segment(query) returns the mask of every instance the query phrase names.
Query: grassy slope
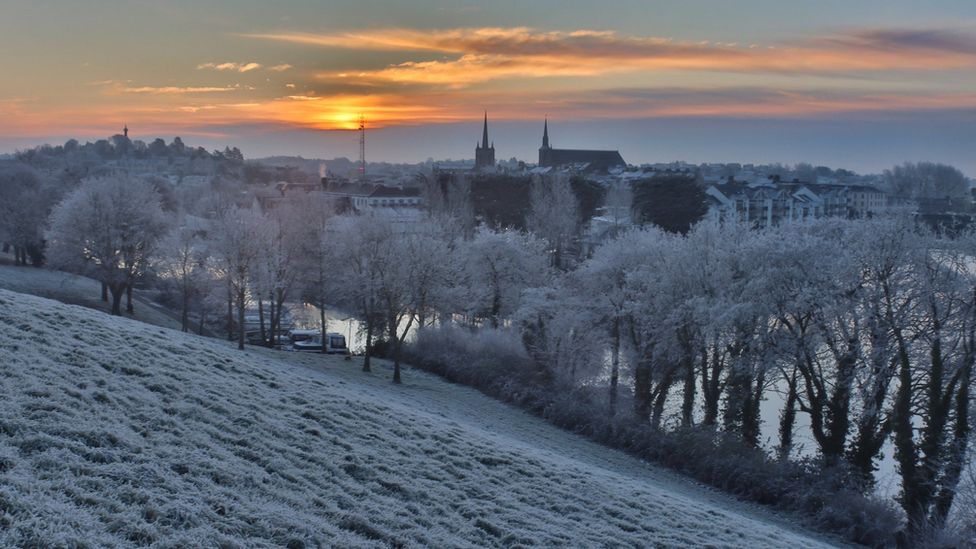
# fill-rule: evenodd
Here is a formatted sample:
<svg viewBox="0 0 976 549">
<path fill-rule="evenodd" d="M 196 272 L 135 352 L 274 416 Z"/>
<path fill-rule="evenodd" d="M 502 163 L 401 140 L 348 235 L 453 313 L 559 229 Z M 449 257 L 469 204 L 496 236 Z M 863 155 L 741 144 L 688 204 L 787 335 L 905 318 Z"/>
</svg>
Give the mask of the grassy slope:
<svg viewBox="0 0 976 549">
<path fill-rule="evenodd" d="M 0 542 L 0 546 L 180 546 L 277 547 L 427 545 L 440 547 L 510 545 L 729 547 L 824 547 L 828 544 L 751 508 L 709 492 L 623 454 L 595 445 L 476 393 L 409 369 L 405 386 L 392 386 L 385 370 L 369 376 L 358 371 L 357 363 L 336 358 L 259 350 L 235 351 L 224 342 L 196 337 L 0 289 Z"/>
<path fill-rule="evenodd" d="M 56 300 L 104 312 L 110 312 L 111 304 L 102 302 L 100 298 L 101 286 L 96 280 L 78 275 L 42 268 L 13 266 L 12 255 L 0 253 L 0 288 Z M 162 327 L 179 329 L 181 325 L 178 316 L 144 298 L 138 289 L 133 293 L 135 314 L 123 313 L 126 317 Z M 124 312 L 125 300 L 123 296 L 122 306 Z"/>
</svg>

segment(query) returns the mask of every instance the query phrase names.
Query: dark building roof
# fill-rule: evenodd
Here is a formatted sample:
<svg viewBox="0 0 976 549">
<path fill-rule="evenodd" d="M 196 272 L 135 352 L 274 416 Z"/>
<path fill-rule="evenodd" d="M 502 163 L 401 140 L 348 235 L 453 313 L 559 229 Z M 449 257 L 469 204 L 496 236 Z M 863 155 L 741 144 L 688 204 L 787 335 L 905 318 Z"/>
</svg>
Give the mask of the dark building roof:
<svg viewBox="0 0 976 549">
<path fill-rule="evenodd" d="M 402 188 L 379 185 L 368 195 L 371 197 L 396 198 L 419 197 L 421 193 L 419 188 L 414 187 Z"/>
<path fill-rule="evenodd" d="M 585 171 L 607 171 L 614 167 L 627 165 L 617 150 L 554 149 L 550 146 L 548 132 L 548 124 L 546 119 L 544 126 L 542 146 L 539 150 L 539 166 L 548 167 L 554 167 L 572 164 L 586 165 Z"/>
<path fill-rule="evenodd" d="M 587 171 L 605 171 L 617 166 L 626 166 L 625 162 L 618 151 L 602 150 L 556 149 L 540 149 L 539 164 L 543 166 L 558 166 L 570 164 L 587 164 Z"/>
<path fill-rule="evenodd" d="M 330 182 L 325 185 L 327 192 L 341 195 L 360 196 L 369 196 L 374 189 L 373 185 L 364 183 L 345 181 Z"/>
</svg>

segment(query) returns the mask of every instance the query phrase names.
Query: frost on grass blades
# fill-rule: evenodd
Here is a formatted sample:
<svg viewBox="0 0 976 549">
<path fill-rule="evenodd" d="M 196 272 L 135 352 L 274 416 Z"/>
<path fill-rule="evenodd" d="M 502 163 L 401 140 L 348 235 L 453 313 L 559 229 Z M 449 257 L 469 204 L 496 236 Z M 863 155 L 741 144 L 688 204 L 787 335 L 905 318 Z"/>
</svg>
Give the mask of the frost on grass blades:
<svg viewBox="0 0 976 549">
<path fill-rule="evenodd" d="M 472 391 L 412 370 L 404 387 L 390 385 L 385 376 L 365 376 L 340 358 L 256 350 L 239 353 L 227 344 L 0 289 L 0 340 L 3 401 L 0 405 L 0 545 L 7 546 L 363 546 L 637 545 L 737 547 L 826 547 L 830 545 L 766 515 L 624 455 L 583 440 Z"/>
</svg>

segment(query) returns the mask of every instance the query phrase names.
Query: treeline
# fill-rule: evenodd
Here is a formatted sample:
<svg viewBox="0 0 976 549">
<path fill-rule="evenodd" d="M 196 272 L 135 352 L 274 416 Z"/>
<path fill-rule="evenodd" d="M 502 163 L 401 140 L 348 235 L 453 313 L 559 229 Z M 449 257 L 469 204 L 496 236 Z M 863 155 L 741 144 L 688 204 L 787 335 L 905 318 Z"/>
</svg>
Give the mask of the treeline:
<svg viewBox="0 0 976 549">
<path fill-rule="evenodd" d="M 75 139 L 70 139 L 62 145 L 43 145 L 17 152 L 15 158 L 31 165 L 55 159 L 68 159 L 81 160 L 87 158 L 96 158 L 104 161 L 128 158 L 135 160 L 183 158 L 205 158 L 240 163 L 244 162 L 244 156 L 238 148 L 227 147 L 223 150 L 208 151 L 202 147 L 192 147 L 185 145 L 181 137 L 176 137 L 168 144 L 161 138 L 156 138 L 148 143 L 139 139 L 133 140 L 122 134 L 115 134 L 111 138 L 82 143 Z"/>
<path fill-rule="evenodd" d="M 683 236 L 651 228 L 630 231 L 607 243 L 571 271 L 550 270 L 546 285 L 522 288 L 517 308 L 502 321 L 484 313 L 459 324 L 451 306 L 445 308 L 440 325 L 420 331 L 409 352 L 413 362 L 526 406 L 567 427 L 689 471 L 705 481 L 764 502 L 799 510 L 819 520 L 819 525 L 871 545 L 894 544 L 894 531 L 901 546 L 918 547 L 945 530 L 971 452 L 973 367 L 976 357 L 976 277 L 973 260 L 975 235 L 945 240 L 902 219 L 882 219 L 867 221 L 827 221 L 760 232 L 741 227 L 700 224 Z M 901 519 L 871 498 L 877 467 L 887 443 L 894 452 L 900 484 Z M 799 454 L 796 449 L 798 415 L 806 415 L 816 452 Z M 773 397 L 782 401 L 778 418 L 761 418 L 761 403 Z M 763 421 L 778 423 L 778 439 L 764 445 L 761 428 Z"/>
</svg>

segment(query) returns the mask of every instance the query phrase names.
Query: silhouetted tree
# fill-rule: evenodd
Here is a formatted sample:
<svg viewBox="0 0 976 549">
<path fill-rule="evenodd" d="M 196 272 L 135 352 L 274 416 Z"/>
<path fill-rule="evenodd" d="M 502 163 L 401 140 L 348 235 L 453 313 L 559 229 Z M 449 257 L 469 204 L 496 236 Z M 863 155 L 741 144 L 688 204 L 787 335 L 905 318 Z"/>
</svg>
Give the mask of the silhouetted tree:
<svg viewBox="0 0 976 549">
<path fill-rule="evenodd" d="M 639 224 L 654 224 L 669 232 L 684 234 L 707 213 L 706 193 L 696 182 L 693 176 L 682 174 L 667 174 L 635 182 L 633 186 L 633 218 Z"/>
</svg>

